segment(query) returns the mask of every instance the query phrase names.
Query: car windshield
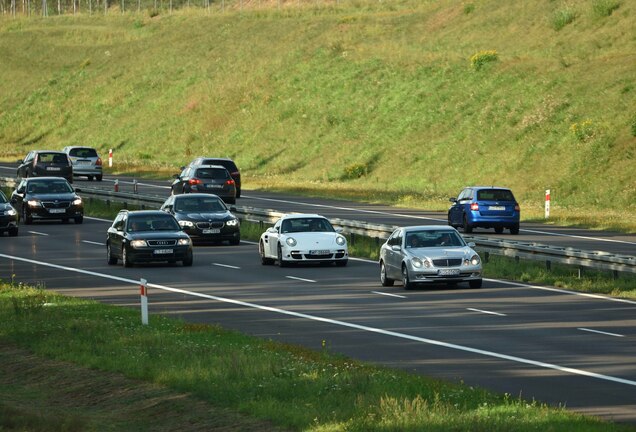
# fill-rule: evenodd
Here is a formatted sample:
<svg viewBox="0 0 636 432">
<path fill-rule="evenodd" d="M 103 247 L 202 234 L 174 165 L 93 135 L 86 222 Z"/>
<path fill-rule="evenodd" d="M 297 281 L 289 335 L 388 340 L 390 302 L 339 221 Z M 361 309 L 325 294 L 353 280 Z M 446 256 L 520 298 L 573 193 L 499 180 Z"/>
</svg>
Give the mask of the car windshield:
<svg viewBox="0 0 636 432">
<path fill-rule="evenodd" d="M 329 222 L 329 221 L 323 218 L 296 218 L 292 219 L 287 219 L 282 222 L 281 227 L 281 233 L 306 232 L 334 232 L 334 228 Z"/>
<path fill-rule="evenodd" d="M 514 197 L 511 191 L 504 189 L 485 189 L 477 191 L 477 200 L 484 201 L 515 201 Z"/>
<path fill-rule="evenodd" d="M 437 247 L 463 247 L 465 243 L 456 231 L 442 230 L 423 230 L 421 231 L 415 231 L 407 232 L 405 240 L 405 244 L 406 248 Z"/>
<path fill-rule="evenodd" d="M 195 177 L 203 179 L 226 179 L 229 177 L 228 173 L 226 169 L 212 168 L 201 168 L 196 170 Z"/>
<path fill-rule="evenodd" d="M 69 151 L 69 155 L 80 158 L 93 158 L 98 157 L 96 150 L 92 148 L 74 148 Z"/>
<path fill-rule="evenodd" d="M 127 232 L 153 231 L 176 231 L 180 229 L 178 224 L 171 216 L 154 215 L 150 216 L 143 216 L 131 217 L 128 222 Z"/>
<path fill-rule="evenodd" d="M 68 160 L 66 155 L 62 153 L 38 153 L 38 163 L 53 164 L 68 164 Z"/>
<path fill-rule="evenodd" d="M 56 194 L 69 193 L 73 192 L 72 188 L 67 182 L 62 180 L 63 181 L 32 181 L 28 183 L 27 189 L 27 193 L 32 194 Z"/>
<path fill-rule="evenodd" d="M 198 198 L 190 197 L 183 197 L 175 201 L 174 210 L 177 212 L 222 212 L 228 210 L 221 199 L 213 197 Z"/>
<path fill-rule="evenodd" d="M 8 201 L 5 195 L 1 190 L 0 192 L 0 203 L 7 203 Z"/>
</svg>

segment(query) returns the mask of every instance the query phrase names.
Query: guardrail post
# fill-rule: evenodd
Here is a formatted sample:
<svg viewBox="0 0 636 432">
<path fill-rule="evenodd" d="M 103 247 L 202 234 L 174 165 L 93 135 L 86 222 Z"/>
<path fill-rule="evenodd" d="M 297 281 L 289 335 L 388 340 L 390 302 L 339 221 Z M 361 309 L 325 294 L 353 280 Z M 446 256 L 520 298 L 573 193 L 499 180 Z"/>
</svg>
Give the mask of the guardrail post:
<svg viewBox="0 0 636 432">
<path fill-rule="evenodd" d="M 584 267 L 580 266 L 578 268 L 578 279 L 581 279 L 583 272 L 583 268 Z"/>
<path fill-rule="evenodd" d="M 488 263 L 489 261 L 490 254 L 487 250 L 485 253 L 484 251 L 484 263 Z"/>
<path fill-rule="evenodd" d="M 148 325 L 148 308 L 147 285 L 147 280 L 142 278 L 140 281 L 141 308 L 141 315 L 142 325 Z"/>
<path fill-rule="evenodd" d="M 355 245 L 355 235 L 352 231 L 352 233 L 350 233 L 350 244 L 351 246 Z"/>
<path fill-rule="evenodd" d="M 546 269 L 548 272 L 551 271 L 551 261 L 547 260 L 545 261 L 546 265 Z"/>
<path fill-rule="evenodd" d="M 134 193 L 138 193 L 138 184 L 136 179 L 133 179 L 133 191 Z"/>
<path fill-rule="evenodd" d="M 118 179 L 115 179 L 114 184 L 114 192 L 119 192 L 119 184 Z"/>
</svg>

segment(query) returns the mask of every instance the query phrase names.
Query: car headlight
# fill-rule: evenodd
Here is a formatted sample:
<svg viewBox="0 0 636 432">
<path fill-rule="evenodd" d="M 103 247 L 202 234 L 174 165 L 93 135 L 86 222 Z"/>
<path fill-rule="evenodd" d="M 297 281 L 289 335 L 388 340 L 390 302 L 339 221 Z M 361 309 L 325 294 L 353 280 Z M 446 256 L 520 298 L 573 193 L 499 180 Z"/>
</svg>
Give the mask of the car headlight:
<svg viewBox="0 0 636 432">
<path fill-rule="evenodd" d="M 179 239 L 177 244 L 181 246 L 188 245 L 192 242 L 191 241 L 190 238 L 181 238 L 183 239 Z"/>
<path fill-rule="evenodd" d="M 184 220 L 177 221 L 181 227 L 194 227 L 194 223 L 190 221 Z"/>
<path fill-rule="evenodd" d="M 342 236 L 337 236 L 336 239 L 336 243 L 341 246 L 344 246 L 346 243 L 346 238 Z"/>
<path fill-rule="evenodd" d="M 10 209 L 6 211 L 5 214 L 9 216 L 13 216 L 17 214 L 17 211 L 13 209 Z"/>
<path fill-rule="evenodd" d="M 224 223 L 228 226 L 238 226 L 239 224 L 239 220 L 237 219 L 232 219 L 227 221 Z"/>
<path fill-rule="evenodd" d="M 469 259 L 464 260 L 464 265 L 468 266 L 469 265 L 477 266 L 478 265 L 482 262 L 481 261 L 480 257 L 476 254 Z"/>
<path fill-rule="evenodd" d="M 411 263 L 414 268 L 422 268 L 423 266 L 423 264 L 422 260 L 416 257 L 411 260 Z"/>
<path fill-rule="evenodd" d="M 81 205 L 82 203 L 82 199 L 78 197 L 79 198 L 74 199 L 72 203 L 72 205 Z"/>
<path fill-rule="evenodd" d="M 26 203 L 31 207 L 38 207 L 42 206 L 42 203 L 40 201 L 36 200 L 30 200 Z"/>
<path fill-rule="evenodd" d="M 288 244 L 291 248 L 292 247 L 296 246 L 297 242 L 294 238 L 290 237 L 289 236 L 286 240 L 287 246 Z"/>
<path fill-rule="evenodd" d="M 130 240 L 130 245 L 135 248 L 146 247 L 147 245 L 146 241 L 144 240 L 132 240 L 131 242 Z"/>
</svg>

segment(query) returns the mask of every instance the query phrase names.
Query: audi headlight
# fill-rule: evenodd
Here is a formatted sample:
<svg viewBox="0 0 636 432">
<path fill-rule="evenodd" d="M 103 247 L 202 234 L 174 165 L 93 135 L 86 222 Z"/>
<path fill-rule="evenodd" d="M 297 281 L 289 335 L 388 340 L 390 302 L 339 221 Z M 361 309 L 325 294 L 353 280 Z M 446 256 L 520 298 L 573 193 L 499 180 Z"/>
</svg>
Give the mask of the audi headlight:
<svg viewBox="0 0 636 432">
<path fill-rule="evenodd" d="M 147 245 L 146 241 L 144 240 L 132 240 L 130 243 L 131 246 L 135 248 L 146 247 Z"/>
<path fill-rule="evenodd" d="M 344 246 L 346 243 L 346 238 L 342 236 L 337 236 L 336 239 L 336 243 L 341 246 Z"/>
<path fill-rule="evenodd" d="M 38 207 L 42 206 L 42 203 L 40 201 L 36 200 L 30 200 L 26 203 L 31 207 Z"/>
<path fill-rule="evenodd" d="M 181 238 L 183 239 L 179 239 L 177 244 L 181 246 L 188 245 L 192 242 L 191 241 L 190 238 Z"/>
<path fill-rule="evenodd" d="M 286 240 L 287 245 L 291 247 L 292 247 L 296 246 L 297 242 L 294 238 L 290 237 L 289 236 Z"/>
<path fill-rule="evenodd" d="M 194 223 L 190 221 L 185 220 L 181 220 L 178 222 L 181 227 L 194 227 Z"/>
<path fill-rule="evenodd" d="M 228 226 L 238 226 L 239 224 L 239 220 L 237 219 L 232 219 L 227 221 L 224 223 Z"/>
<path fill-rule="evenodd" d="M 5 214 L 9 216 L 13 216 L 17 214 L 17 211 L 13 209 L 10 209 L 6 211 Z"/>
</svg>

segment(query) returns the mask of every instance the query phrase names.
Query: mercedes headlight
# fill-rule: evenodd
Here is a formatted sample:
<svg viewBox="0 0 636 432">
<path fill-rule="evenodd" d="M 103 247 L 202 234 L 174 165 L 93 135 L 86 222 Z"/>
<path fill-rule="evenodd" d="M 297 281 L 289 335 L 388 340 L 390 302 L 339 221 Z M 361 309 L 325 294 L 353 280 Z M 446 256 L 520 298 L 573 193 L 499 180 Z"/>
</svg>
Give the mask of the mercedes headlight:
<svg viewBox="0 0 636 432">
<path fill-rule="evenodd" d="M 291 247 L 292 247 L 296 246 L 297 242 L 294 238 L 290 237 L 289 236 L 286 240 L 287 245 Z"/>
<path fill-rule="evenodd" d="M 423 266 L 423 261 L 420 259 L 416 257 L 411 260 L 411 263 L 414 268 L 422 268 Z"/>
<path fill-rule="evenodd" d="M 194 223 L 190 221 L 184 220 L 177 221 L 181 227 L 194 227 Z"/>
<path fill-rule="evenodd" d="M 346 244 L 346 240 L 345 237 L 341 236 L 337 236 L 336 239 L 336 243 L 341 246 L 344 246 Z"/>
<path fill-rule="evenodd" d="M 238 226 L 239 224 L 239 220 L 237 219 L 232 219 L 227 221 L 224 223 L 228 226 Z"/>
<path fill-rule="evenodd" d="M 146 241 L 144 240 L 132 240 L 130 243 L 131 246 L 135 248 L 146 247 L 147 245 Z"/>
<path fill-rule="evenodd" d="M 480 257 L 476 254 L 469 259 L 464 260 L 464 265 L 468 266 L 469 265 L 477 266 L 478 265 L 481 263 Z"/>
<path fill-rule="evenodd" d="M 82 204 L 82 200 L 79 196 L 78 198 L 74 199 L 72 203 L 72 205 L 80 205 Z"/>
<path fill-rule="evenodd" d="M 38 207 L 42 206 L 42 203 L 40 201 L 36 200 L 30 200 L 26 203 L 31 207 Z"/>
<path fill-rule="evenodd" d="M 177 244 L 181 246 L 189 245 L 191 242 L 190 238 L 181 238 L 183 239 L 179 239 Z"/>
</svg>

